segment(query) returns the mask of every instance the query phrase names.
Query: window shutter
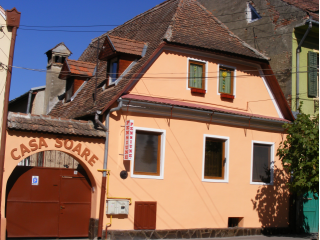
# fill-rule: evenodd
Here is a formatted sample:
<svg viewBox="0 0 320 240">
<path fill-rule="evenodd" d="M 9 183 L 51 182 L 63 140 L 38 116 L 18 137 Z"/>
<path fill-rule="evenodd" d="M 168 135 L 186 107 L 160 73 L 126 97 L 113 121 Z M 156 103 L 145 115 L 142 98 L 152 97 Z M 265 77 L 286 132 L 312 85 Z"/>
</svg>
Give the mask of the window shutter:
<svg viewBox="0 0 320 240">
<path fill-rule="evenodd" d="M 318 76 L 317 69 L 317 60 L 318 56 L 317 53 L 310 51 L 308 53 L 308 97 L 317 97 L 317 80 Z"/>
<path fill-rule="evenodd" d="M 137 230 L 152 230 L 156 229 L 156 218 L 157 206 L 157 202 L 148 202 L 136 201 L 135 204 L 134 223 L 134 229 Z"/>
</svg>

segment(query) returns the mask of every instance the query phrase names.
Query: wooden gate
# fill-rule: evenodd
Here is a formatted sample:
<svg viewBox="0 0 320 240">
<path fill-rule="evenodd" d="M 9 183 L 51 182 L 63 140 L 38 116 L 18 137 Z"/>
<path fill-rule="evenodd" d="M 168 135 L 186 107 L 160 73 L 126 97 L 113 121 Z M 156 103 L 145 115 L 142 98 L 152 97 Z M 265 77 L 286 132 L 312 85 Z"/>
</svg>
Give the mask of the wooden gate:
<svg viewBox="0 0 320 240">
<path fill-rule="evenodd" d="M 7 189 L 6 217 L 7 221 L 7 237 L 88 237 L 91 205 L 91 184 L 84 170 L 69 169 L 17 166 L 8 180 Z"/>
</svg>

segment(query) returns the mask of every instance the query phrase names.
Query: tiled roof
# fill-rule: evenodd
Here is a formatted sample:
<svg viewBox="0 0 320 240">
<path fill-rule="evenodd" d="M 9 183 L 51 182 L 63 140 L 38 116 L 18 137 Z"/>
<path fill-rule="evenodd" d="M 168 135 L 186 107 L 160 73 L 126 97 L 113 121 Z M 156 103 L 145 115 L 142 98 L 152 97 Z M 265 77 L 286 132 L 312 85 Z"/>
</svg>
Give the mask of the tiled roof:
<svg viewBox="0 0 320 240">
<path fill-rule="evenodd" d="M 145 43 L 130 39 L 113 36 L 109 36 L 109 38 L 111 41 L 115 49 L 115 51 L 125 53 L 132 54 L 136 55 L 141 56 Z"/>
<path fill-rule="evenodd" d="M 115 85 L 104 90 L 102 88 L 103 84 L 106 80 L 106 61 L 100 61 L 98 66 L 97 99 L 95 104 L 93 100 L 93 96 L 95 85 L 95 81 L 88 81 L 84 88 L 79 92 L 72 102 L 64 103 L 61 101 L 57 103 L 49 115 L 67 118 L 81 118 L 88 115 L 93 115 L 96 111 L 105 109 L 137 81 L 132 81 L 164 43 L 177 45 L 177 44 L 200 49 L 239 58 L 249 58 L 254 61 L 267 62 L 265 57 L 260 53 L 242 41 L 231 32 L 199 3 L 195 0 L 169 0 L 137 16 L 107 33 L 109 37 L 115 39 L 130 39 L 137 42 L 149 44 L 144 57 L 140 58 L 127 74 Z M 97 56 L 97 51 L 98 39 L 100 47 L 105 40 L 107 34 L 103 34 L 99 38 L 94 39 L 80 57 L 79 61 L 95 63 Z"/>
<path fill-rule="evenodd" d="M 155 103 L 182 107 L 195 109 L 208 110 L 215 112 L 218 112 L 230 114 L 244 116 L 258 118 L 283 122 L 291 122 L 289 121 L 281 118 L 277 118 L 273 117 L 254 114 L 238 111 L 231 110 L 203 105 L 195 104 L 187 102 L 184 102 L 168 99 L 153 97 L 138 95 L 131 94 L 127 94 L 122 96 L 123 99 L 137 100 L 139 101 Z"/>
<path fill-rule="evenodd" d="M 59 76 L 60 79 L 65 79 L 67 75 L 78 75 L 84 77 L 92 77 L 96 66 L 96 64 L 88 62 L 77 61 L 77 60 L 66 59 L 65 63 L 63 64 L 67 64 L 68 68 L 68 72 L 65 71 L 64 68 L 62 70 Z"/>
<path fill-rule="evenodd" d="M 62 45 L 66 47 L 66 48 L 70 53 L 71 55 L 72 53 L 68 47 L 63 43 L 65 42 L 62 42 L 58 44 L 54 47 L 50 49 L 46 52 L 46 54 L 51 51 L 58 47 L 58 46 Z"/>
<path fill-rule="evenodd" d="M 302 9 L 302 10 L 307 12 L 312 16 L 314 20 L 319 21 L 319 1 L 317 0 L 281 0 L 283 1 L 298 8 Z"/>
<path fill-rule="evenodd" d="M 94 124 L 90 121 L 86 121 L 66 119 L 56 118 L 50 116 L 42 115 L 27 114 L 19 113 L 9 112 L 8 117 L 8 128 L 16 130 L 24 130 L 36 132 L 42 132 L 62 134 L 71 135 L 83 136 L 94 137 L 105 137 L 105 132 L 94 128 Z"/>
</svg>

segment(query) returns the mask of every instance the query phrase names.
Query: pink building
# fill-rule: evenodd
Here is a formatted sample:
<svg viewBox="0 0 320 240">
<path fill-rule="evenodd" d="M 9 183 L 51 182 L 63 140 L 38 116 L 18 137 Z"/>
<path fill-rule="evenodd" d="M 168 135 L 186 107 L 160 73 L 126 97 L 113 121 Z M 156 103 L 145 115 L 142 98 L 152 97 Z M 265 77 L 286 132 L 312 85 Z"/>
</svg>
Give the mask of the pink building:
<svg viewBox="0 0 320 240">
<path fill-rule="evenodd" d="M 284 138 L 283 124 L 292 121 L 293 117 L 276 79 L 268 63 L 268 58 L 242 41 L 196 0 L 168 0 L 92 41 L 78 61 L 66 59 L 60 77 L 66 81 L 66 97 L 57 103 L 50 113 L 52 117 L 39 128 L 30 127 L 31 121 L 39 116 L 12 114 L 9 121 L 5 169 L 10 169 L 6 181 L 19 161 L 26 157 L 45 151 L 61 151 L 73 157 L 82 167 L 90 179 L 91 199 L 88 217 L 89 237 L 93 237 L 107 226 L 109 239 L 120 239 L 131 236 L 138 236 L 142 239 L 178 238 L 227 236 L 260 234 L 262 229 L 287 228 L 289 221 L 289 194 L 285 184 L 288 179 L 276 154 L 278 146 Z M 80 126 L 73 125 L 75 132 L 61 130 L 61 125 L 69 123 L 69 119 L 93 120 L 96 116 L 96 128 L 92 130 L 92 134 L 79 132 Z M 15 145 L 21 142 L 26 146 L 34 138 L 36 143 L 41 136 L 48 146 L 27 152 L 22 157 L 19 148 L 11 154 Z M 98 66 L 93 70 L 96 60 L 98 45 L 100 49 Z M 108 174 L 107 193 L 103 194 L 106 176 Z M 55 120 L 60 127 L 50 128 Z M 104 131 L 99 123 L 105 124 Z M 7 217 L 7 227 L 11 223 Z"/>
</svg>

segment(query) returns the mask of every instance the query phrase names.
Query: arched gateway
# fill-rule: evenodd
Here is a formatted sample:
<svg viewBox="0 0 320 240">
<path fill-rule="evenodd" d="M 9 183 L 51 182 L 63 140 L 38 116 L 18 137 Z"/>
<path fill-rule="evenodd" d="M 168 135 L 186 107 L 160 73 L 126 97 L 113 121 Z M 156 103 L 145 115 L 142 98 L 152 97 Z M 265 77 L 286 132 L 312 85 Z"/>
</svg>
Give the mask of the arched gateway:
<svg viewBox="0 0 320 240">
<path fill-rule="evenodd" d="M 40 124 L 36 125 L 36 121 L 42 121 L 44 117 L 9 113 L 2 192 L 1 211 L 2 228 L 5 221 L 7 237 L 85 237 L 94 238 L 99 214 L 99 207 L 100 192 L 101 174 L 97 170 L 103 167 L 104 133 L 93 128 L 93 123 L 85 122 L 47 118 Z"/>
</svg>

